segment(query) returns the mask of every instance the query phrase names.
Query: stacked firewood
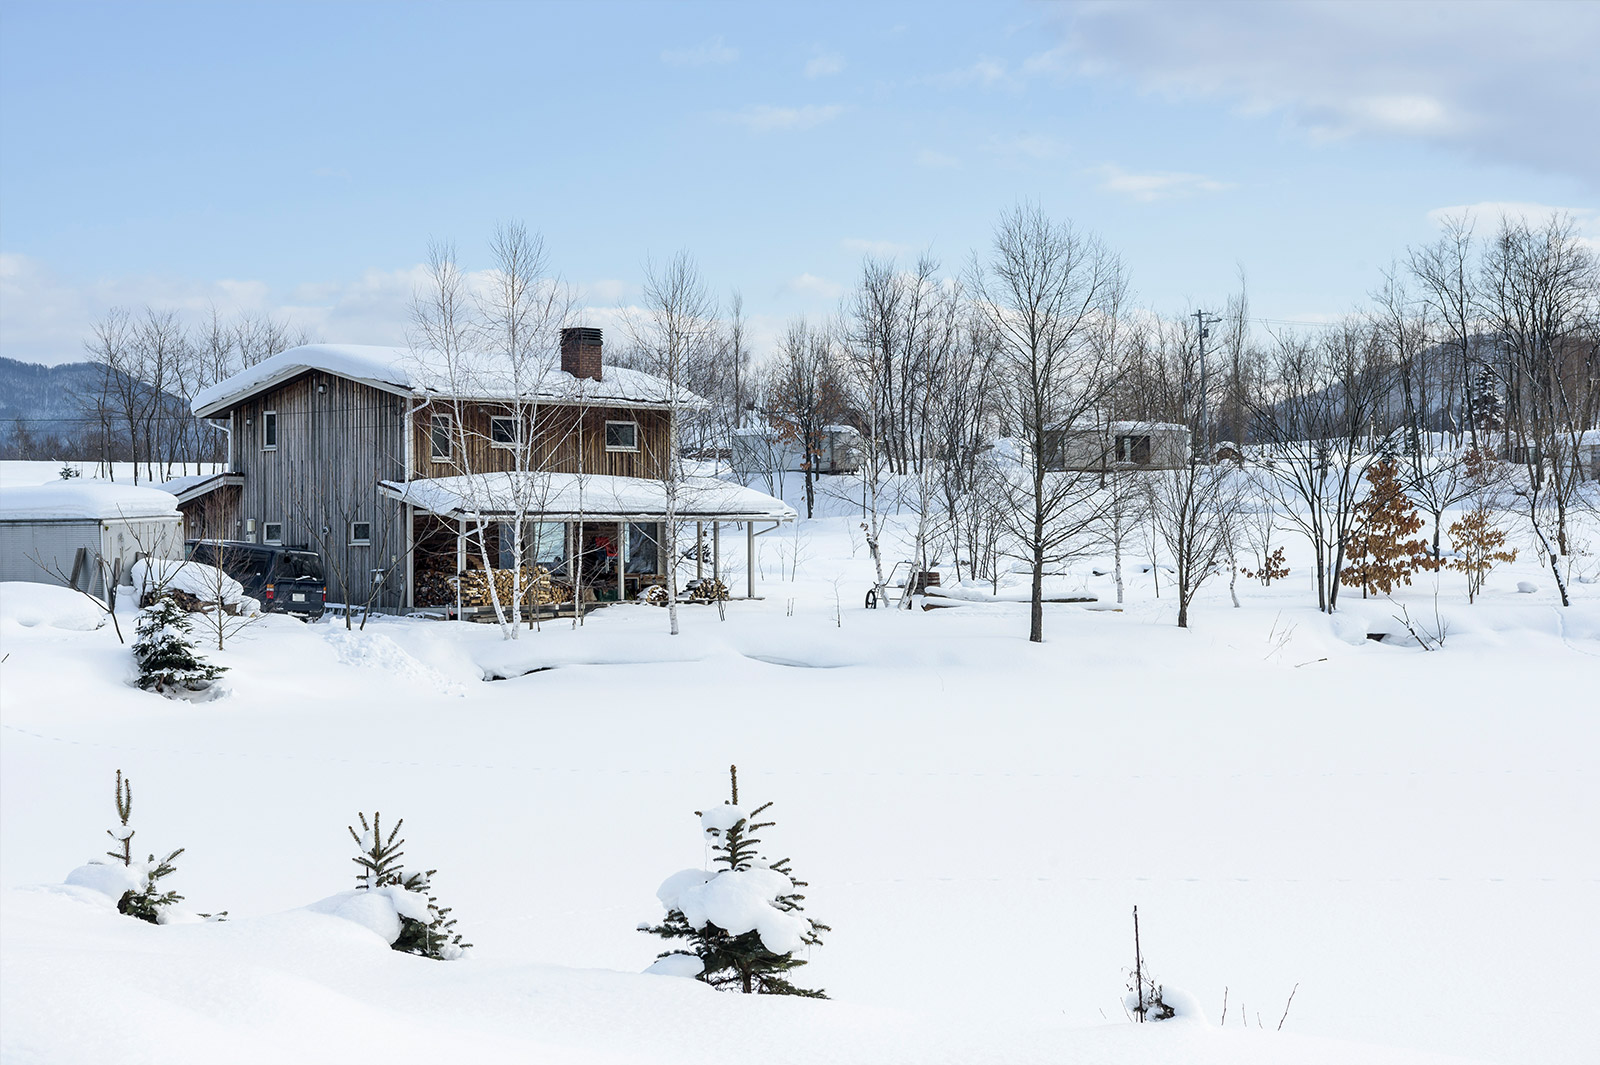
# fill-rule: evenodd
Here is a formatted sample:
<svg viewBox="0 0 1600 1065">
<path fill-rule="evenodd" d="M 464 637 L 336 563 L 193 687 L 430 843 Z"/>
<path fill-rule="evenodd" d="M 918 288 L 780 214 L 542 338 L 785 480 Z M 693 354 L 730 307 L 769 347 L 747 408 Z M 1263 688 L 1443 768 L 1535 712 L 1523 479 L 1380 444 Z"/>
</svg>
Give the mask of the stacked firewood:
<svg viewBox="0 0 1600 1065">
<path fill-rule="evenodd" d="M 461 576 L 461 602 L 467 606 L 483 607 L 492 606 L 491 595 L 504 606 L 512 602 L 516 592 L 516 571 L 509 569 L 472 570 Z M 540 605 L 562 603 L 571 599 L 571 588 L 552 579 L 549 569 L 538 567 L 522 567 L 521 580 L 524 605 Z"/>
<path fill-rule="evenodd" d="M 699 578 L 688 583 L 686 589 L 692 602 L 706 603 L 729 599 L 729 591 L 725 583 L 715 578 Z"/>
<path fill-rule="evenodd" d="M 448 570 L 436 569 L 418 570 L 414 582 L 414 595 L 416 604 L 420 607 L 453 605 L 456 599 L 455 576 Z"/>
</svg>

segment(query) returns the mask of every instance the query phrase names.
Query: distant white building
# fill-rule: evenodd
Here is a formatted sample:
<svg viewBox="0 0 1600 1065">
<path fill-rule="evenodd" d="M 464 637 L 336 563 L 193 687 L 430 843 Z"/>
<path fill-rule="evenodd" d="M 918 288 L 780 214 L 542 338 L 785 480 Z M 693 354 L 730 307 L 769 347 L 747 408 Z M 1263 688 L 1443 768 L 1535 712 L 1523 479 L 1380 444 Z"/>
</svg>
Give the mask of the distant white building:
<svg viewBox="0 0 1600 1065">
<path fill-rule="evenodd" d="M 735 472 L 742 476 L 754 474 L 805 471 L 806 451 L 799 440 L 790 438 L 769 427 L 735 429 L 733 436 L 732 462 Z M 842 425 L 828 425 L 822 429 L 812 465 L 813 472 L 821 474 L 853 474 L 859 471 L 863 461 L 862 435 L 855 428 Z"/>
<path fill-rule="evenodd" d="M 0 580 L 71 585 L 101 597 L 113 575 L 125 585 L 133 563 L 140 556 L 181 559 L 184 545 L 183 519 L 173 494 L 148 487 L 97 481 L 69 480 L 37 486 L 0 488 Z"/>
</svg>

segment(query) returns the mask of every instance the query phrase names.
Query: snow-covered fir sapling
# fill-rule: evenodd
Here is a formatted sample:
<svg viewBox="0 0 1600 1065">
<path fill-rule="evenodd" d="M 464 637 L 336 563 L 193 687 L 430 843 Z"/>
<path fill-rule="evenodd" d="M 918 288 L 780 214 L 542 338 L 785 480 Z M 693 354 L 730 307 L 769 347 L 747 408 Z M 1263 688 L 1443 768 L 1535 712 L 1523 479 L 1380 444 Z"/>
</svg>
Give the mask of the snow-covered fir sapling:
<svg viewBox="0 0 1600 1065">
<path fill-rule="evenodd" d="M 160 891 L 157 883 L 177 870 L 172 863 L 185 849 L 179 848 L 158 861 L 152 853 L 144 864 L 133 861 L 131 841 L 135 833 L 131 823 L 132 794 L 131 783 L 118 769 L 116 776 L 115 801 L 119 824 L 106 833 L 121 845 L 121 849 L 106 852 L 108 857 L 118 861 L 142 881 L 142 887 L 125 891 L 117 902 L 118 911 L 153 924 L 162 923 L 162 910 L 182 901 L 182 896 L 171 890 Z"/>
<path fill-rule="evenodd" d="M 666 879 L 657 893 L 668 914 L 659 925 L 641 924 L 639 930 L 685 945 L 661 954 L 651 971 L 694 977 L 717 988 L 752 993 L 827 998 L 825 991 L 795 987 L 787 975 L 807 961 L 797 955 L 805 948 L 821 944 L 821 934 L 832 929 L 802 914 L 805 882 L 794 878 L 787 858 L 769 863 L 761 859 L 758 832 L 775 824 L 757 819 L 773 805 L 769 801 L 747 812 L 740 806 L 736 766 L 730 766 L 731 800 L 698 814 L 713 855 L 713 870 L 688 869 Z"/>
<path fill-rule="evenodd" d="M 133 653 L 139 668 L 138 687 L 172 697 L 188 697 L 210 689 L 226 667 L 210 664 L 196 654 L 190 636 L 191 624 L 188 612 L 171 596 L 162 596 L 140 613 Z"/>
<path fill-rule="evenodd" d="M 438 870 L 407 872 L 402 862 L 404 841 L 399 835 L 404 819 L 398 819 L 386 837 L 381 830 L 381 814 L 375 811 L 370 826 L 364 813 L 358 813 L 362 831 L 346 826 L 361 850 L 353 859 L 360 869 L 357 875 L 357 889 L 372 891 L 395 888 L 420 896 L 426 900 L 425 918 L 399 912 L 400 934 L 391 945 L 393 949 L 438 960 L 456 960 L 472 947 L 455 931 L 456 919 L 450 916 L 452 908 L 440 906 L 431 892 L 431 878 Z"/>
</svg>

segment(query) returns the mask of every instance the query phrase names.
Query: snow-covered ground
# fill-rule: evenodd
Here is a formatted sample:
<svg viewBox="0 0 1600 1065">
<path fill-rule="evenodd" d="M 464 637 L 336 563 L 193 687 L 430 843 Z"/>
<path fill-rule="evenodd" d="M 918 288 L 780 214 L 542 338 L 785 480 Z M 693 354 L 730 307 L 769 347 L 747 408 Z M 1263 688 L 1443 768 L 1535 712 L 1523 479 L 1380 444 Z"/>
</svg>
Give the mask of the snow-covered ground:
<svg viewBox="0 0 1600 1065">
<path fill-rule="evenodd" d="M 1222 584 L 1207 585 L 1184 632 L 1145 572 L 1132 575 L 1124 611 L 1099 610 L 1115 593 L 1091 560 L 1057 582 L 1102 602 L 1046 606 L 1045 645 L 1026 644 L 1026 605 L 991 601 L 909 613 L 861 608 L 872 568 L 854 516 L 830 515 L 761 538 L 761 602 L 683 608 L 684 636 L 666 637 L 664 611 L 626 604 L 504 642 L 493 627 L 379 618 L 363 632 L 269 616 L 214 653 L 232 693 L 194 706 L 133 689 L 131 656 L 108 627 L 87 630 L 82 610 L 53 611 L 38 589 L 0 588 L 0 944 L 3 954 L 0 1055 L 7 1063 L 284 1061 L 831 1062 L 1430 1062 L 1440 1055 L 1500 1062 L 1590 1063 L 1600 1057 L 1592 1003 L 1600 1000 L 1600 804 L 1594 799 L 1600 682 L 1600 585 L 1579 583 L 1566 610 L 1531 555 L 1495 571 L 1472 607 L 1458 573 L 1437 579 L 1446 645 L 1434 653 L 1365 636 L 1398 628 L 1395 605 L 1349 593 L 1333 619 L 1315 613 L 1300 543 L 1285 536 L 1294 573 L 1268 590 L 1241 580 L 1237 611 Z M 733 762 L 745 801 L 776 800 L 768 844 L 808 882 L 806 911 L 834 928 L 795 980 L 828 989 L 830 1002 L 721 995 L 689 980 L 640 975 L 664 946 L 634 929 L 661 916 L 657 887 L 707 855 L 696 812 L 723 800 Z M 373 808 L 406 820 L 407 851 L 476 948 L 446 964 L 396 953 L 361 926 L 304 908 L 353 885 L 349 823 Z M 137 849 L 187 848 L 170 883 L 195 910 L 229 910 L 227 923 L 153 927 L 120 916 L 60 885 L 68 871 L 107 849 L 115 769 L 134 779 Z M 1209 1020 L 1130 1026 L 1121 1007 L 1136 903 L 1151 971 L 1197 999 Z M 1433 576 L 1398 598 L 1434 625 Z"/>
</svg>

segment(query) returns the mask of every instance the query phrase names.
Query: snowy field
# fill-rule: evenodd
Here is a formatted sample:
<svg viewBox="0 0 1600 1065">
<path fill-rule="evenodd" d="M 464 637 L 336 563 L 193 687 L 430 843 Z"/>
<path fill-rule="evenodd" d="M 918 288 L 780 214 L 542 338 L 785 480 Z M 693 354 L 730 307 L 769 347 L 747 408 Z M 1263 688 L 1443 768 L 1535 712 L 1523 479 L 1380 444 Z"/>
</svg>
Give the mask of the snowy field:
<svg viewBox="0 0 1600 1065">
<path fill-rule="evenodd" d="M 1600 1060 L 1599 802 L 1600 584 L 1576 582 L 1566 611 L 1530 553 L 1495 571 L 1472 607 L 1458 573 L 1437 578 L 1446 645 L 1435 653 L 1365 637 L 1398 628 L 1395 605 L 1346 590 L 1334 618 L 1315 612 L 1302 545 L 1285 536 L 1294 573 L 1268 590 L 1241 579 L 1238 610 L 1221 582 L 1206 585 L 1184 632 L 1146 571 L 1133 574 L 1124 611 L 1102 610 L 1115 591 L 1088 561 L 1054 583 L 1101 602 L 1046 606 L 1045 645 L 1027 644 L 1026 604 L 998 602 L 906 613 L 861 608 L 872 569 L 854 517 L 836 502 L 830 515 L 761 538 L 761 601 L 683 608 L 684 636 L 668 638 L 664 610 L 624 604 L 505 643 L 493 626 L 379 618 L 363 632 L 269 616 L 216 653 L 232 693 L 204 705 L 178 704 L 131 688 L 132 660 L 108 627 L 84 631 L 58 597 L 8 584 L 0 593 L 0 839 L 4 1062 L 22 1065 L 103 1062 L 902 1062 L 1283 1063 L 1480 1061 L 1572 1065 Z M 828 990 L 830 1002 L 723 995 L 688 980 L 639 975 L 663 946 L 634 928 L 662 917 L 656 887 L 706 856 L 694 812 L 724 799 L 732 762 L 747 798 L 776 801 L 769 845 L 809 881 L 806 912 L 834 927 L 796 982 Z M 353 884 L 348 823 L 373 808 L 405 820 L 408 858 L 427 869 L 475 948 L 459 963 L 396 954 L 360 926 L 303 908 Z M 196 910 L 229 910 L 227 923 L 154 927 L 115 914 L 60 886 L 68 871 L 106 850 L 116 769 L 134 779 L 139 849 L 188 848 L 171 883 Z M 1121 1007 L 1136 903 L 1150 970 L 1195 998 L 1210 1019 L 1133 1027 Z M 1428 574 L 1399 599 L 1433 622 L 1435 577 Z M 3 484 L 26 483 L 27 471 L 5 463 Z"/>
</svg>

